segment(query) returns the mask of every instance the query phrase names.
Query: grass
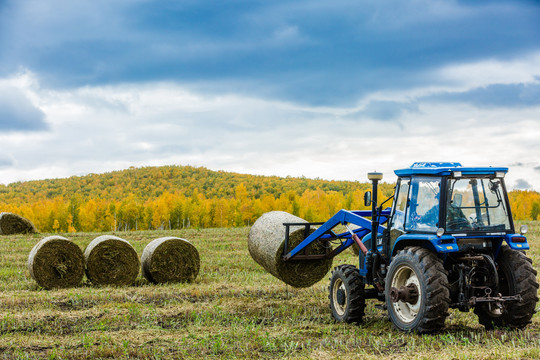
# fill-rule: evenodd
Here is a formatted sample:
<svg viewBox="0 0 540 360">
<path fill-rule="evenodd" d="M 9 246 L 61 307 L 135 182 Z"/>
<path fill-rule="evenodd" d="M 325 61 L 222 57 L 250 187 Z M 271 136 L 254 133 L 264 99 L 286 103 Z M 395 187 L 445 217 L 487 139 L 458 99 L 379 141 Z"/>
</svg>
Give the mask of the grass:
<svg viewBox="0 0 540 360">
<path fill-rule="evenodd" d="M 198 279 L 192 284 L 152 285 L 140 276 L 133 287 L 94 287 L 86 281 L 77 288 L 49 291 L 38 288 L 26 269 L 26 260 L 33 245 L 47 234 L 2 236 L 0 240 L 0 358 L 86 359 L 91 358 L 285 358 L 442 359 L 540 359 L 540 316 L 536 314 L 531 325 L 522 331 L 499 330 L 487 332 L 479 325 L 474 314 L 451 310 L 444 330 L 436 334 L 426 335 L 404 334 L 393 329 L 384 311 L 375 308 L 376 302 L 368 301 L 364 325 L 334 324 L 328 306 L 328 277 L 310 288 L 299 290 L 287 286 L 267 273 L 250 258 L 247 249 L 247 228 L 235 229 L 219 229 L 114 233 L 133 244 L 139 255 L 151 240 L 165 236 L 178 236 L 188 239 L 198 248 L 201 258 L 201 269 Z M 528 252 L 537 268 L 540 261 L 540 222 L 528 222 L 530 230 L 528 237 L 533 249 Z M 99 234 L 63 234 L 83 248 Z M 335 259 L 334 264 L 356 262 L 352 251 Z"/>
</svg>

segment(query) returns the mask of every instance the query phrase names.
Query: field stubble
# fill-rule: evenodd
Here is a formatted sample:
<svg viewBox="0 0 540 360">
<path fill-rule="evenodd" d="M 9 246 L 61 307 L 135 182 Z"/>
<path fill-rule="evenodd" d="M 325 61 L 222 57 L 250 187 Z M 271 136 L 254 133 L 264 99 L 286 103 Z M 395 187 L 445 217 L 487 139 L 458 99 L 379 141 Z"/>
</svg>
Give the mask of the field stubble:
<svg viewBox="0 0 540 360">
<path fill-rule="evenodd" d="M 308 289 L 294 289 L 274 278 L 252 260 L 247 249 L 247 228 L 234 229 L 218 229 L 114 233 L 118 236 L 130 241 L 140 256 L 144 247 L 152 240 L 166 235 L 189 239 L 200 252 L 201 268 L 195 283 L 183 284 L 152 285 L 140 275 L 133 287 L 94 287 L 85 279 L 81 285 L 72 289 L 41 290 L 31 278 L 26 267 L 26 260 L 31 249 L 45 234 L 1 236 L 0 241 L 0 358 L 84 359 L 89 358 L 239 358 L 284 358 L 443 359 L 509 359 L 540 358 L 540 316 L 536 314 L 531 325 L 522 331 L 500 330 L 485 332 L 473 314 L 451 310 L 444 330 L 436 334 L 422 335 L 404 334 L 393 329 L 384 311 L 375 309 L 376 302 L 369 301 L 363 325 L 340 324 L 333 322 L 328 306 L 328 276 Z M 540 222 L 529 222 L 529 238 L 532 248 L 528 253 L 538 270 L 540 261 Z M 83 248 L 99 234 L 63 234 Z M 335 260 L 334 266 L 343 263 L 357 263 L 354 255 L 348 251 Z"/>
</svg>

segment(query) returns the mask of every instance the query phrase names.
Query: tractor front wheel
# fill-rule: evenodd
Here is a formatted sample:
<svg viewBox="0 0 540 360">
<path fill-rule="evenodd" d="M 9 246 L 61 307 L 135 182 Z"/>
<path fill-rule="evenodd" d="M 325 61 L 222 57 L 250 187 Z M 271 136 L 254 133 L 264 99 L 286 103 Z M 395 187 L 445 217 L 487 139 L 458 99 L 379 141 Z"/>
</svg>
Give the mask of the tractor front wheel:
<svg viewBox="0 0 540 360">
<path fill-rule="evenodd" d="M 491 310 L 486 306 L 477 306 L 474 311 L 478 316 L 480 325 L 481 323 L 487 329 L 492 329 L 496 327 L 507 327 L 521 329 L 531 322 L 531 319 L 535 312 L 535 307 L 538 300 L 537 294 L 538 284 L 536 278 L 537 273 L 532 266 L 532 261 L 524 253 L 511 249 L 507 246 L 503 246 L 497 259 L 499 282 L 499 292 L 504 296 L 521 295 L 521 301 L 517 302 L 509 302 L 499 311 Z"/>
<path fill-rule="evenodd" d="M 364 314 L 365 304 L 364 289 L 364 285 L 360 276 L 359 271 L 354 265 L 340 265 L 334 269 L 330 278 L 329 293 L 330 306 L 334 319 L 339 322 L 345 322 L 350 323 L 362 321 Z"/>
<path fill-rule="evenodd" d="M 448 315 L 447 311 L 450 304 L 448 279 L 441 260 L 432 252 L 424 248 L 418 247 L 408 247 L 398 253 L 392 260 L 388 269 L 385 284 L 385 297 L 390 319 L 396 328 L 403 331 L 423 333 L 438 330 L 444 327 L 445 320 Z"/>
</svg>

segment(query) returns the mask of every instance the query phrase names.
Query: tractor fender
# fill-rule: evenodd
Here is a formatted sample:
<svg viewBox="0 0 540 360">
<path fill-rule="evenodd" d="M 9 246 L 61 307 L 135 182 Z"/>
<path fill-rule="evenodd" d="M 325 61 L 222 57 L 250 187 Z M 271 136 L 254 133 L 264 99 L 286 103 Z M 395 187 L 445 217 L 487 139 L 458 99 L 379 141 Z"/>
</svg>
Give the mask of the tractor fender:
<svg viewBox="0 0 540 360">
<path fill-rule="evenodd" d="M 450 235 L 444 235 L 440 237 L 430 234 L 404 234 L 397 238 L 391 251 L 391 255 L 392 257 L 396 255 L 398 251 L 410 246 L 420 246 L 436 253 L 446 253 L 457 252 L 459 249 L 456 240 L 456 238 Z"/>
<path fill-rule="evenodd" d="M 371 232 L 362 237 L 362 243 L 364 243 L 368 249 L 370 249 L 371 243 L 372 234 Z M 377 238 L 380 239 L 382 238 L 382 234 L 379 233 Z M 378 243 L 377 246 L 378 248 L 382 246 Z"/>
<path fill-rule="evenodd" d="M 527 239 L 524 235 L 516 234 L 508 234 L 505 236 L 505 240 L 510 248 L 514 250 L 529 250 L 530 248 Z"/>
</svg>

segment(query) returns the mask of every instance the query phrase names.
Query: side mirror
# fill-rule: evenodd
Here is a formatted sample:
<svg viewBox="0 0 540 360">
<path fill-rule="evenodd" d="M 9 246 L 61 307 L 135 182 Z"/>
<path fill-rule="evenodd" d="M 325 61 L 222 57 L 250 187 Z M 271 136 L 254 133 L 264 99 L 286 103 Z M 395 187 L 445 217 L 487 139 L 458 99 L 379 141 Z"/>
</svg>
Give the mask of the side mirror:
<svg viewBox="0 0 540 360">
<path fill-rule="evenodd" d="M 368 191 L 364 193 L 364 205 L 368 207 L 371 206 L 372 200 L 371 195 L 371 191 Z"/>
</svg>

